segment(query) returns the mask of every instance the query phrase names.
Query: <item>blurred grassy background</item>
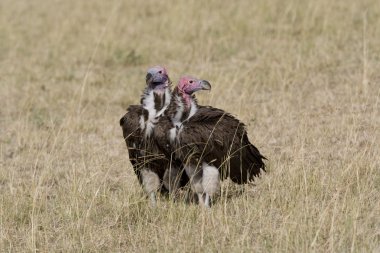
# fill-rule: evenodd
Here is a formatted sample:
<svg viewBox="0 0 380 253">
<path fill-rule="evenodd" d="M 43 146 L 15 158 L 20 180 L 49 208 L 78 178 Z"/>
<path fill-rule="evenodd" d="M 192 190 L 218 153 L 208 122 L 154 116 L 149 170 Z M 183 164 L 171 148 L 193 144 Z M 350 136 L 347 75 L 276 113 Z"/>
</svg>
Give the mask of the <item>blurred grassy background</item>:
<svg viewBox="0 0 380 253">
<path fill-rule="evenodd" d="M 380 6 L 378 1 L 329 1 L 273 0 L 247 1 L 136 1 L 91 1 L 1 0 L 0 6 L 0 250 L 4 252 L 79 252 L 189 252 L 380 252 L 380 103 Z M 220 198 L 211 210 L 205 211 L 196 206 L 162 200 L 156 210 L 151 210 L 128 161 L 127 152 L 118 121 L 129 104 L 138 104 L 147 68 L 159 64 L 167 67 L 174 83 L 185 73 L 209 80 L 214 87 L 210 93 L 199 93 L 199 101 L 231 112 L 246 123 L 251 140 L 269 159 L 269 172 L 253 184 L 245 186 L 241 195 L 240 188 L 228 182 L 224 182 Z"/>
</svg>

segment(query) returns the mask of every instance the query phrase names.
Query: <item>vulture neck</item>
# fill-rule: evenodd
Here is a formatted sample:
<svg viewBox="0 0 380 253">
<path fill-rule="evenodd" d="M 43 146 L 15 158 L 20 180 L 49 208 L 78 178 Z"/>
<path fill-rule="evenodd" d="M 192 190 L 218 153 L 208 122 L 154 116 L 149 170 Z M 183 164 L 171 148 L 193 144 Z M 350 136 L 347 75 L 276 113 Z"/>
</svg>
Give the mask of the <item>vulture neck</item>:
<svg viewBox="0 0 380 253">
<path fill-rule="evenodd" d="M 145 133 L 145 137 L 149 137 L 153 130 L 154 126 L 158 121 L 159 117 L 163 115 L 168 107 L 170 103 L 171 99 L 171 91 L 170 86 L 164 85 L 166 86 L 161 86 L 153 88 L 148 86 L 145 91 L 141 99 L 141 104 L 144 109 L 146 113 L 140 116 L 140 127 Z"/>
<path fill-rule="evenodd" d="M 176 127 L 180 127 L 181 124 L 186 120 L 187 120 L 195 114 L 198 108 L 197 102 L 195 97 L 192 95 L 187 94 L 181 91 L 176 87 L 173 92 L 172 99 L 170 104 L 170 108 L 168 109 L 170 118 L 171 118 L 172 122 Z"/>
</svg>

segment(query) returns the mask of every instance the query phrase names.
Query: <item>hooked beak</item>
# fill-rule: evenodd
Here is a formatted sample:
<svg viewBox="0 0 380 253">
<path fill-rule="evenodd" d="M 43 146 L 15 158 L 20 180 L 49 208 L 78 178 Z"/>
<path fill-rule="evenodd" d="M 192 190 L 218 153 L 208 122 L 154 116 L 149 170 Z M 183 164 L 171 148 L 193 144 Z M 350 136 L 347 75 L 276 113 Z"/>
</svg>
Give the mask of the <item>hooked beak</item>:
<svg viewBox="0 0 380 253">
<path fill-rule="evenodd" d="M 151 80 L 153 77 L 154 76 L 150 73 L 147 73 L 146 78 L 146 83 L 152 82 L 151 81 Z"/>
<path fill-rule="evenodd" d="M 148 72 L 146 76 L 146 83 L 149 85 L 153 85 L 153 87 L 155 87 L 161 85 L 166 85 L 169 83 L 170 83 L 169 77 L 165 74 L 157 73 L 153 73 L 153 74 Z"/>
<path fill-rule="evenodd" d="M 211 84 L 206 80 L 201 80 L 200 85 L 201 85 L 201 89 L 204 90 L 211 90 Z"/>
</svg>

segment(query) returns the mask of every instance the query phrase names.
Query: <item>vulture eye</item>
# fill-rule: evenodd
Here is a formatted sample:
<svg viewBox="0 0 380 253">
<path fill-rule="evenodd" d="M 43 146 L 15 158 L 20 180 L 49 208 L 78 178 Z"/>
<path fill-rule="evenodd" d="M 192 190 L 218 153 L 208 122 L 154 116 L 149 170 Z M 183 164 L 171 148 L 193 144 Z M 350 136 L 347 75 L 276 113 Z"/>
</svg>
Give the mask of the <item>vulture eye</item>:
<svg viewBox="0 0 380 253">
<path fill-rule="evenodd" d="M 159 74 L 163 74 L 162 73 L 161 69 L 160 71 L 158 71 Z"/>
<path fill-rule="evenodd" d="M 193 82 L 193 80 L 190 80 L 189 83 L 192 84 Z"/>
</svg>

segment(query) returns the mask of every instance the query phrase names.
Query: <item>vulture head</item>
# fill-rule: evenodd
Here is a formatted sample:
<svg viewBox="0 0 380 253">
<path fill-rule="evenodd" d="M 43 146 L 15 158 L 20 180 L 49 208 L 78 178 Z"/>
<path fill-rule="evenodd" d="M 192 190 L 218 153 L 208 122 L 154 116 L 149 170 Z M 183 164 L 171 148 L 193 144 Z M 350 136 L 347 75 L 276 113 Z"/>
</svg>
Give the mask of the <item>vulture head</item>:
<svg viewBox="0 0 380 253">
<path fill-rule="evenodd" d="M 168 75 L 167 71 L 164 67 L 160 66 L 156 66 L 149 69 L 148 69 L 146 77 L 146 83 L 148 87 L 155 90 L 158 89 L 163 89 L 168 88 L 171 82 Z"/>
<path fill-rule="evenodd" d="M 170 103 L 171 99 L 171 82 L 166 69 L 161 66 L 154 66 L 156 67 L 149 68 L 146 75 L 146 87 L 144 92 L 141 98 L 141 104 L 145 111 L 144 115 L 140 115 L 140 129 L 145 130 L 145 137 L 150 136 L 156 123 L 159 117 L 163 115 Z"/>
<path fill-rule="evenodd" d="M 191 107 L 191 103 L 194 102 L 196 103 L 195 97 L 193 95 L 194 92 L 201 90 L 211 90 L 211 86 L 209 82 L 205 80 L 198 79 L 190 76 L 185 76 L 181 77 L 177 86 L 178 93 L 179 93 L 188 109 Z"/>
<path fill-rule="evenodd" d="M 189 76 L 184 76 L 180 78 L 180 79 L 177 87 L 180 92 L 185 94 L 187 95 L 191 95 L 195 92 L 201 90 L 211 90 L 211 85 L 207 80 L 203 80 L 199 79 Z"/>
</svg>

